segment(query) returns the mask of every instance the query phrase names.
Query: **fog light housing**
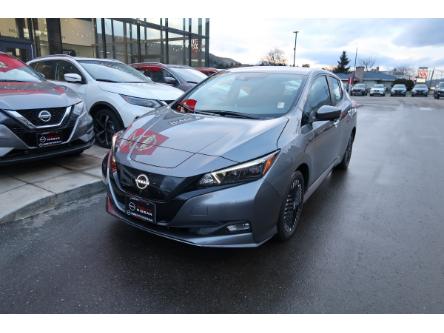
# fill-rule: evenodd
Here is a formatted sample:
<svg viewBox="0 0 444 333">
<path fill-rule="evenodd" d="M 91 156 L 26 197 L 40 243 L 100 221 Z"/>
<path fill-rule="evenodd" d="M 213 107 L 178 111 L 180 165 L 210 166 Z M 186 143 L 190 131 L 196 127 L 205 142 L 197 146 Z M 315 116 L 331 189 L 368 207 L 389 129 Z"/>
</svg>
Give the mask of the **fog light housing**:
<svg viewBox="0 0 444 333">
<path fill-rule="evenodd" d="M 250 223 L 248 222 L 243 222 L 241 223 L 231 224 L 226 227 L 229 232 L 237 232 L 246 231 L 250 231 Z"/>
</svg>

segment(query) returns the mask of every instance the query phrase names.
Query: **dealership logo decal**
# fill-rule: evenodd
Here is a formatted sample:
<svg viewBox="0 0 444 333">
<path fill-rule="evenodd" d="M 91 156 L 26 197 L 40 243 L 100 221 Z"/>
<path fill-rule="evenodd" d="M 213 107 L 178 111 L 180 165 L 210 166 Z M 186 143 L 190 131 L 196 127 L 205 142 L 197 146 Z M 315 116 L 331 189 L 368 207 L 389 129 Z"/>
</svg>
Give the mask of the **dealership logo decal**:
<svg viewBox="0 0 444 333">
<path fill-rule="evenodd" d="M 145 174 L 140 174 L 135 180 L 136 186 L 141 190 L 142 190 L 146 189 L 149 185 L 150 184 L 149 179 Z"/>
<path fill-rule="evenodd" d="M 52 116 L 50 112 L 46 110 L 42 110 L 38 115 L 38 117 L 41 121 L 45 122 L 45 123 L 50 121 Z"/>
</svg>

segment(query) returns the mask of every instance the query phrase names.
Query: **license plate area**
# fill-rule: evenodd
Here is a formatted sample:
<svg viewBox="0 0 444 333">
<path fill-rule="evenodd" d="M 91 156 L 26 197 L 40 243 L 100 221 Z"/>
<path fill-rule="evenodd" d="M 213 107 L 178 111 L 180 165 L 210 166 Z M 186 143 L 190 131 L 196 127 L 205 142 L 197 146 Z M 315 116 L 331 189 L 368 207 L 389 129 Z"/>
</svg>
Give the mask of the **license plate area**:
<svg viewBox="0 0 444 333">
<path fill-rule="evenodd" d="M 43 147 L 61 144 L 63 141 L 61 132 L 44 132 L 46 133 L 41 133 L 37 134 L 37 143 L 38 147 Z"/>
<path fill-rule="evenodd" d="M 151 223 L 156 223 L 156 207 L 154 203 L 150 202 L 146 202 L 136 198 L 130 197 L 126 201 L 126 213 L 127 215 L 140 220 Z"/>
</svg>

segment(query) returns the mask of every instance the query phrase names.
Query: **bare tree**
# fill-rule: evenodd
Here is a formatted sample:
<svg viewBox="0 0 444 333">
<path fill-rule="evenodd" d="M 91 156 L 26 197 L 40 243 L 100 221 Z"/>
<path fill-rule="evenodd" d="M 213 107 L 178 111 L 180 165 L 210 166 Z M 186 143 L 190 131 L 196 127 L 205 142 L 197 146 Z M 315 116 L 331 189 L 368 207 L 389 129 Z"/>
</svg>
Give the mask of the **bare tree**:
<svg viewBox="0 0 444 333">
<path fill-rule="evenodd" d="M 402 65 L 397 67 L 392 70 L 393 75 L 398 76 L 404 78 L 409 78 L 414 76 L 414 71 L 411 67 L 404 65 Z"/>
<path fill-rule="evenodd" d="M 376 60 L 372 57 L 368 57 L 363 59 L 360 61 L 361 66 L 363 66 L 365 71 L 369 71 L 372 70 L 376 62 Z"/>
<path fill-rule="evenodd" d="M 277 48 L 273 48 L 275 49 L 270 50 L 261 61 L 261 65 L 282 66 L 288 65 L 287 64 L 287 60 L 285 56 L 283 51 Z"/>
</svg>

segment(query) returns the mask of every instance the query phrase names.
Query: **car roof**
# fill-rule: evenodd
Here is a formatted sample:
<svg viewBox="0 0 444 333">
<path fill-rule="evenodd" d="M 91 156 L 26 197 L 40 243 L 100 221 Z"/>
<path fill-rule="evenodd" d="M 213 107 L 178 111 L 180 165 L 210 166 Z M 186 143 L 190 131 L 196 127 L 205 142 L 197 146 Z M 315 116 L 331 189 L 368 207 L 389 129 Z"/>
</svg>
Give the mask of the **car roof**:
<svg viewBox="0 0 444 333">
<path fill-rule="evenodd" d="M 241 73 L 247 73 L 251 72 L 262 73 L 276 73 L 297 74 L 304 75 L 306 76 L 320 74 L 330 74 L 335 75 L 330 72 L 325 70 L 308 68 L 302 67 L 278 66 L 250 66 L 248 67 L 241 67 L 233 68 L 225 70 L 226 72 Z"/>
<path fill-rule="evenodd" d="M 49 55 L 33 58 L 35 59 L 30 60 L 31 62 L 36 61 L 52 59 L 62 59 L 62 58 L 82 61 L 83 60 L 98 60 L 106 62 L 117 62 L 121 63 L 122 62 L 116 59 L 101 58 L 85 57 L 76 57 L 64 54 L 52 54 L 54 55 Z"/>
<path fill-rule="evenodd" d="M 142 67 L 147 66 L 145 67 L 153 66 L 157 66 L 163 68 L 190 68 L 194 69 L 195 68 L 185 65 L 169 64 L 165 64 L 158 62 L 141 62 L 137 63 L 134 63 L 130 65 L 136 67 Z"/>
</svg>

